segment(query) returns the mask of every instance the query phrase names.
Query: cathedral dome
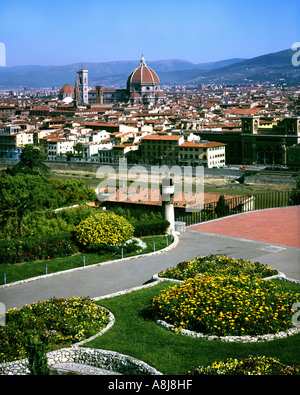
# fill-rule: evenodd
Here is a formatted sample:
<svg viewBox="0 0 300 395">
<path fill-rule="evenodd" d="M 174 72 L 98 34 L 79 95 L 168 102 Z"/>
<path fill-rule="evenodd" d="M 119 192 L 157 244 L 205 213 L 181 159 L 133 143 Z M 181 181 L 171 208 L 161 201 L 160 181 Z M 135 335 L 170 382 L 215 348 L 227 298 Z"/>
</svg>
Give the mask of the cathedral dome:
<svg viewBox="0 0 300 395">
<path fill-rule="evenodd" d="M 69 97 L 73 98 L 74 96 L 74 89 L 71 85 L 67 84 L 66 84 L 60 89 L 58 97 L 59 101 L 60 100 L 66 99 L 65 98 Z"/>
<path fill-rule="evenodd" d="M 141 84 L 152 85 L 159 85 L 160 83 L 159 79 L 157 75 L 151 68 L 146 65 L 145 58 L 142 56 L 140 63 L 140 65 L 134 70 L 132 72 L 129 76 L 127 82 L 127 86 L 129 90 L 131 85 L 132 84 L 136 84 L 143 85 Z"/>
<path fill-rule="evenodd" d="M 60 89 L 59 94 L 63 95 L 63 94 L 67 95 L 65 94 L 74 94 L 74 90 L 72 86 L 68 84 L 66 84 Z"/>
</svg>

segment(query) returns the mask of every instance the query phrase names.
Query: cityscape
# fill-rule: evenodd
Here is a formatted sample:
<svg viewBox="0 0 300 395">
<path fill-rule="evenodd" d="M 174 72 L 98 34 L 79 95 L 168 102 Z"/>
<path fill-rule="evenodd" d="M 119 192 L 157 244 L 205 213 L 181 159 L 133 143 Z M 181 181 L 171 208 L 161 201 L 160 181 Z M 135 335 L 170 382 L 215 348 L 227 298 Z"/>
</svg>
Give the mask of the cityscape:
<svg viewBox="0 0 300 395">
<path fill-rule="evenodd" d="M 101 163 L 117 163 L 120 158 L 126 158 L 133 163 L 190 165 L 210 168 L 238 164 L 245 166 L 257 164 L 271 167 L 280 166 L 297 170 L 300 166 L 299 148 L 300 126 L 300 87 L 298 83 L 266 83 L 245 85 L 220 84 L 185 86 L 161 86 L 158 74 L 146 64 L 144 55 L 128 77 L 126 89 L 108 88 L 98 85 L 90 88 L 88 81 L 89 75 L 88 69 L 79 69 L 74 77 L 74 87 L 67 83 L 55 90 L 32 90 L 28 89 L 2 91 L 0 107 L 1 124 L 0 145 L 0 158 L 18 160 L 23 147 L 27 144 L 35 144 L 48 161 L 94 162 Z"/>
<path fill-rule="evenodd" d="M 104 390 L 198 390 L 202 375 L 300 375 L 300 236 L 299 232 L 300 176 L 300 48 L 298 24 L 286 8 L 296 15 L 300 5 L 294 0 L 276 1 L 271 10 L 269 0 L 236 7 L 235 0 L 187 1 L 186 6 L 177 0 L 157 2 L 116 1 L 114 6 L 103 1 L 88 0 L 84 11 L 81 2 L 45 2 L 36 8 L 33 0 L 25 7 L 21 0 L 4 1 L 0 8 L 0 127 L 0 375 L 99 375 Z M 12 19 L 23 29 L 24 43 L 18 30 L 8 37 Z M 138 34 L 135 26 L 143 21 L 145 26 Z M 248 22 L 261 27 L 250 32 Z M 282 25 L 278 32 L 274 27 L 279 20 Z"/>
</svg>

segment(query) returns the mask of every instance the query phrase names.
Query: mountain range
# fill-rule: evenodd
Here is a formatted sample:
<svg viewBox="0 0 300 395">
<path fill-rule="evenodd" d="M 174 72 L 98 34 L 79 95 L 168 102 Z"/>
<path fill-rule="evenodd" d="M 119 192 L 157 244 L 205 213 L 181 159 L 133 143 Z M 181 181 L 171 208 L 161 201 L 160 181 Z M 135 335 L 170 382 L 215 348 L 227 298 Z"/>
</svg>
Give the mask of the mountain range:
<svg viewBox="0 0 300 395">
<path fill-rule="evenodd" d="M 152 68 L 158 75 L 162 85 L 172 85 L 176 84 L 193 85 L 213 83 L 219 84 L 223 83 L 230 84 L 262 83 L 268 81 L 273 83 L 280 82 L 300 82 L 300 68 L 292 65 L 292 56 L 296 53 L 290 49 L 249 59 L 237 58 L 206 63 L 195 64 L 188 61 L 175 59 L 155 61 L 146 61 L 148 66 Z M 128 76 L 139 64 L 139 60 L 134 61 L 119 61 L 96 63 L 78 63 L 62 66 L 40 66 L 36 65 L 26 66 L 0 67 L 0 89 L 8 89 L 26 87 L 30 88 L 59 87 L 67 83 L 74 86 L 76 77 L 76 71 L 82 67 L 89 70 L 89 86 L 103 85 L 105 87 L 116 87 L 125 88 Z"/>
</svg>

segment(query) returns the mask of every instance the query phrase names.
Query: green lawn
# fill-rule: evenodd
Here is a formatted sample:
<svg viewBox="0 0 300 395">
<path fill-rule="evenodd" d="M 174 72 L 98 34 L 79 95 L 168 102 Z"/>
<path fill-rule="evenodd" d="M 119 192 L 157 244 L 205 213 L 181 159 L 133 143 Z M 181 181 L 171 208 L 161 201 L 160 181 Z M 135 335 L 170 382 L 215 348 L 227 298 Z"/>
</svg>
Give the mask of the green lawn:
<svg viewBox="0 0 300 395">
<path fill-rule="evenodd" d="M 47 274 L 49 274 L 65 270 L 81 267 L 83 266 L 83 257 L 85 257 L 85 264 L 86 266 L 112 260 L 120 259 L 122 255 L 112 254 L 104 254 L 100 255 L 96 253 L 79 253 L 72 256 L 62 258 L 52 259 L 41 261 L 28 262 L 20 264 L 4 264 L 0 265 L 0 285 L 4 285 L 4 278 L 6 275 L 6 283 L 9 283 L 26 279 L 46 274 L 46 264 L 47 266 Z M 161 250 L 167 246 L 166 236 L 148 236 L 150 237 L 140 237 L 148 246 L 142 252 L 143 255 L 154 251 L 154 242 L 155 244 L 155 251 Z M 124 254 L 124 258 L 127 257 L 137 255 L 137 253 L 130 254 Z M 171 245 L 171 237 L 168 235 L 168 244 Z"/>
<path fill-rule="evenodd" d="M 100 300 L 99 304 L 109 309 L 115 316 L 115 324 L 108 332 L 85 345 L 87 347 L 98 348 L 116 351 L 144 361 L 164 374 L 184 375 L 201 365 L 207 365 L 213 362 L 231 357 L 238 359 L 257 354 L 276 357 L 286 364 L 300 364 L 300 334 L 288 338 L 260 343 L 227 343 L 219 341 L 211 341 L 193 338 L 170 332 L 158 326 L 152 319 L 150 310 L 152 298 L 169 285 L 169 282 L 162 282 L 154 286 L 111 298 Z M 300 290 L 300 286 L 293 284 L 291 288 Z M 289 287 L 289 283 L 283 283 L 283 287 Z"/>
</svg>

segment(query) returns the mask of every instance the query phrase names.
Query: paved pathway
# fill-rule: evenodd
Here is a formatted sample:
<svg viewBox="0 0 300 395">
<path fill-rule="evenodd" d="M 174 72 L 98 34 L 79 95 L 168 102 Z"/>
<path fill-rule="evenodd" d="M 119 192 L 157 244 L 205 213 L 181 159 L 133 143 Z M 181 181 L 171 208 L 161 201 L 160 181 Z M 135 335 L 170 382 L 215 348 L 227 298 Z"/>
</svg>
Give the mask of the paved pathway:
<svg viewBox="0 0 300 395">
<path fill-rule="evenodd" d="M 224 254 L 238 258 L 243 258 L 257 261 L 284 272 L 287 277 L 300 280 L 300 248 L 288 245 L 283 232 L 281 232 L 282 238 L 270 243 L 260 240 L 249 239 L 249 234 L 245 235 L 242 231 L 245 227 L 246 219 L 254 213 L 246 213 L 241 215 L 190 227 L 180 237 L 180 241 L 177 247 L 168 252 L 153 256 L 142 257 L 125 261 L 117 261 L 108 265 L 93 267 L 87 267 L 83 269 L 45 278 L 22 284 L 5 287 L 0 287 L 0 302 L 5 304 L 6 309 L 21 306 L 53 297 L 87 296 L 94 297 L 102 296 L 141 285 L 150 280 L 153 274 L 165 269 L 176 265 L 181 261 L 191 259 L 199 255 L 216 254 Z M 240 217 L 238 237 L 234 237 L 230 234 L 222 234 L 221 230 L 226 229 L 225 222 Z M 261 212 L 260 229 L 254 232 L 252 237 L 256 237 L 258 233 L 262 236 L 267 235 L 270 231 L 267 221 L 262 219 L 269 210 L 265 210 Z M 223 224 L 218 234 L 208 233 L 204 227 L 219 223 Z M 280 218 L 280 211 L 276 212 Z"/>
<path fill-rule="evenodd" d="M 229 236 L 267 242 L 269 243 L 295 247 L 300 247 L 300 206 L 295 207 L 277 208 L 273 209 L 254 211 L 220 219 L 197 225 L 191 226 L 190 229 L 197 230 L 202 232 Z"/>
</svg>

